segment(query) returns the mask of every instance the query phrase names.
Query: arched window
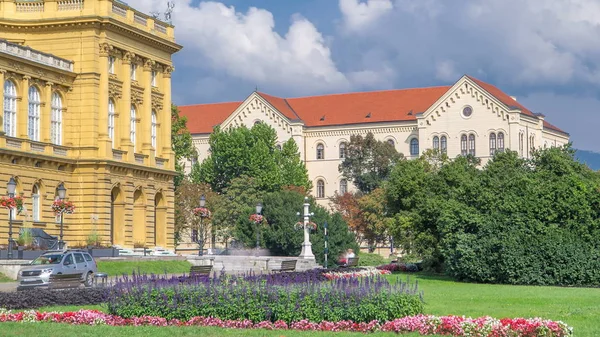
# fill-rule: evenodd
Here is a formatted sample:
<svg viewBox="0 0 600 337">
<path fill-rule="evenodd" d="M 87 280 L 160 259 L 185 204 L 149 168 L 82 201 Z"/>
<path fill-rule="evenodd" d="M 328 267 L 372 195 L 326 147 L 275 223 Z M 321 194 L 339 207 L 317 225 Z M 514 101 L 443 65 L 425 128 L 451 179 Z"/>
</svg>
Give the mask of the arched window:
<svg viewBox="0 0 600 337">
<path fill-rule="evenodd" d="M 62 145 L 62 101 L 61 97 L 58 93 L 54 92 L 52 95 L 51 110 L 51 143 L 58 145 Z"/>
<path fill-rule="evenodd" d="M 340 181 L 340 185 L 339 189 L 340 195 L 343 195 L 347 193 L 348 192 L 348 188 L 347 181 L 346 179 L 341 179 Z"/>
<path fill-rule="evenodd" d="M 39 184 L 35 184 L 32 189 L 32 205 L 33 221 L 39 222 L 40 220 L 41 207 L 40 206 L 40 189 L 38 185 Z"/>
<path fill-rule="evenodd" d="M 151 144 L 156 154 L 157 142 L 157 114 L 155 110 L 152 110 L 151 117 Z"/>
<path fill-rule="evenodd" d="M 345 142 L 341 142 L 339 146 L 339 157 L 340 159 L 344 159 L 346 156 L 346 144 Z"/>
<path fill-rule="evenodd" d="M 134 105 L 131 105 L 130 116 L 130 140 L 133 145 L 133 150 L 135 153 L 136 149 L 136 120 L 137 122 L 136 113 L 136 109 Z"/>
<path fill-rule="evenodd" d="M 4 83 L 4 96 L 3 103 L 4 111 L 4 131 L 6 135 L 12 137 L 16 137 L 16 126 L 17 120 L 16 116 L 17 112 L 17 92 L 15 84 L 10 80 L 6 80 Z"/>
<path fill-rule="evenodd" d="M 476 156 L 476 151 L 475 136 L 474 134 L 470 134 L 469 137 L 469 155 Z"/>
<path fill-rule="evenodd" d="M 108 106 L 108 135 L 111 140 L 113 149 L 115 146 L 115 103 L 113 99 L 109 99 Z"/>
<path fill-rule="evenodd" d="M 524 135 L 521 131 L 521 133 L 519 133 L 519 152 L 520 156 L 523 156 L 524 154 Z"/>
<path fill-rule="evenodd" d="M 418 156 L 419 154 L 419 142 L 417 138 L 413 138 L 410 142 L 410 154 L 413 156 Z"/>
<path fill-rule="evenodd" d="M 324 145 L 320 143 L 317 146 L 316 158 L 319 159 L 324 159 Z"/>
<path fill-rule="evenodd" d="M 323 180 L 318 180 L 317 183 L 317 198 L 325 198 L 325 185 Z"/>
<path fill-rule="evenodd" d="M 490 156 L 494 156 L 496 152 L 497 146 L 496 138 L 496 134 L 494 133 L 490 133 L 489 140 L 489 142 Z"/>
<path fill-rule="evenodd" d="M 437 150 L 438 152 L 440 149 L 440 140 L 438 136 L 434 136 L 433 141 L 433 150 Z"/>
<path fill-rule="evenodd" d="M 531 150 L 535 149 L 535 135 L 531 135 L 530 138 L 530 148 Z"/>
<path fill-rule="evenodd" d="M 28 118 L 28 133 L 29 139 L 35 141 L 39 141 L 40 135 L 40 108 L 41 104 L 40 97 L 40 91 L 34 86 L 29 87 L 29 93 L 28 97 L 29 101 Z"/>
<path fill-rule="evenodd" d="M 468 153 L 467 135 L 463 134 L 461 137 L 461 154 L 462 156 L 466 156 Z"/>
<path fill-rule="evenodd" d="M 388 139 L 387 142 L 389 144 L 393 147 L 395 147 L 395 143 L 393 139 Z"/>
<path fill-rule="evenodd" d="M 443 153 L 447 153 L 447 138 L 446 136 L 442 136 L 441 139 L 441 152 Z"/>
<path fill-rule="evenodd" d="M 503 132 L 499 132 L 497 136 L 497 152 L 504 152 L 504 134 Z"/>
</svg>

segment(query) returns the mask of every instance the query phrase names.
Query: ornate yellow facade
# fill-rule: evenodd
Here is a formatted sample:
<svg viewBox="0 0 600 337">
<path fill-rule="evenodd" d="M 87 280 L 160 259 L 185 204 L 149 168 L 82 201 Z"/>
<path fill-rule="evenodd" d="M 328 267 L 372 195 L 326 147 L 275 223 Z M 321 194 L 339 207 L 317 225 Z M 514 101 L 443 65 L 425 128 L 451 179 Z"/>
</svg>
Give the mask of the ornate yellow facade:
<svg viewBox="0 0 600 337">
<path fill-rule="evenodd" d="M 18 182 L 17 192 L 25 197 L 26 211 L 16 217 L 14 233 L 25 224 L 42 229 L 52 235 L 58 235 L 59 225 L 51 209 L 58 185 L 63 182 L 67 190 L 67 198 L 77 206 L 75 214 L 64 216 L 65 241 L 72 245 L 85 242 L 91 232 L 101 235 L 102 243 L 130 247 L 137 243 L 172 248 L 174 244 L 174 155 L 171 148 L 171 74 L 173 70 L 171 56 L 181 48 L 175 41 L 172 26 L 141 13 L 119 1 L 107 0 L 0 0 L 0 97 L 3 102 L 0 142 L 0 189 L 13 176 Z M 0 245 L 7 241 L 8 221 L 2 221 L 0 227 Z M 0 210 L 0 217 L 8 219 L 7 210 Z"/>
</svg>

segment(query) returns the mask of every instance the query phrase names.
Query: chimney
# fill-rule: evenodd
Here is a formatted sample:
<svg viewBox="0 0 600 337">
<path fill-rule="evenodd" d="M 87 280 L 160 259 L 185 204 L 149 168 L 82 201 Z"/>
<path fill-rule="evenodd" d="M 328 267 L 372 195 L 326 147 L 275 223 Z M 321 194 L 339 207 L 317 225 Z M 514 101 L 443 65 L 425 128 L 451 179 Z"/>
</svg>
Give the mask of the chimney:
<svg viewBox="0 0 600 337">
<path fill-rule="evenodd" d="M 513 100 L 517 101 L 517 97 L 515 96 L 510 96 Z"/>
</svg>

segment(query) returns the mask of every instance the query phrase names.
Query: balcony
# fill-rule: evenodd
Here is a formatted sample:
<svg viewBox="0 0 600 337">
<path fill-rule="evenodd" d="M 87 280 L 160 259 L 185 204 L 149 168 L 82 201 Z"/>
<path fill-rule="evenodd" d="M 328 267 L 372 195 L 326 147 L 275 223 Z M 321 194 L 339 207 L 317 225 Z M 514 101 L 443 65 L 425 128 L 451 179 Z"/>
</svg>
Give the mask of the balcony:
<svg viewBox="0 0 600 337">
<path fill-rule="evenodd" d="M 0 148 L 5 148 L 9 150 L 13 150 L 25 152 L 33 154 L 51 155 L 59 157 L 67 157 L 69 154 L 69 148 L 64 146 L 48 143 L 33 141 L 28 139 L 16 138 L 4 136 L 0 138 Z"/>
<path fill-rule="evenodd" d="M 0 54 L 6 54 L 15 56 L 58 69 L 73 72 L 73 62 L 50 54 L 45 53 L 23 46 L 0 39 Z"/>
<path fill-rule="evenodd" d="M 0 1 L 0 19 L 6 19 L 11 21 L 11 23 L 22 21 L 28 25 L 34 20 L 79 19 L 83 17 L 107 17 L 134 27 L 171 42 L 175 42 L 173 26 L 134 9 L 123 2 L 118 0 L 8 0 Z"/>
</svg>

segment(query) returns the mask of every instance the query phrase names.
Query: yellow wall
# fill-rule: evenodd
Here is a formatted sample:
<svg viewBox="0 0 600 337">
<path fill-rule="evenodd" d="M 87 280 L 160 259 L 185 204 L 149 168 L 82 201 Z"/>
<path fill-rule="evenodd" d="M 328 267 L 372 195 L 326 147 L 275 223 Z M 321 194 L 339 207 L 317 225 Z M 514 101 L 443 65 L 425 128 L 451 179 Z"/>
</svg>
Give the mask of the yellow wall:
<svg viewBox="0 0 600 337">
<path fill-rule="evenodd" d="M 64 182 L 68 199 L 77 205 L 76 213 L 64 217 L 65 241 L 71 244 L 84 243 L 90 231 L 98 231 L 104 243 L 129 247 L 138 241 L 150 246 L 174 247 L 173 177 L 174 173 L 174 157 L 170 141 L 171 74 L 173 70 L 171 55 L 182 48 L 174 42 L 173 27 L 111 0 L 48 0 L 35 2 L 0 0 L 0 24 L 3 28 L 1 38 L 13 43 L 3 43 L 14 52 L 3 51 L 0 40 L 0 83 L 10 80 L 18 86 L 17 134 L 15 139 L 0 133 L 0 190 L 12 175 L 19 181 L 19 193 L 24 194 L 31 221 L 32 189 L 35 183 L 41 188 L 41 219 L 31 224 L 57 236 L 59 227 L 50 209 L 58 183 Z M 29 141 L 27 131 L 28 98 L 27 91 L 30 84 L 41 88 L 41 133 L 39 142 Z M 50 144 L 50 99 L 52 92 L 59 92 L 63 98 L 63 127 L 62 146 Z M 110 98 L 115 102 L 115 126 L 113 141 L 108 136 L 108 103 Z M 136 109 L 136 127 L 135 150 L 130 138 L 130 108 L 133 103 Z M 156 146 L 152 146 L 151 110 L 157 111 Z M 7 238 L 7 224 L 3 221 L 0 227 L 0 243 Z M 130 66 L 137 63 L 136 82 L 130 79 Z M 28 221 L 27 215 L 20 215 L 15 223 L 17 227 Z M 109 57 L 115 58 L 114 73 L 109 73 Z M 156 84 L 151 86 L 151 73 L 156 72 Z M 7 219 L 7 210 L 0 210 L 0 217 Z M 4 93 L 0 87 L 0 99 Z"/>
</svg>

